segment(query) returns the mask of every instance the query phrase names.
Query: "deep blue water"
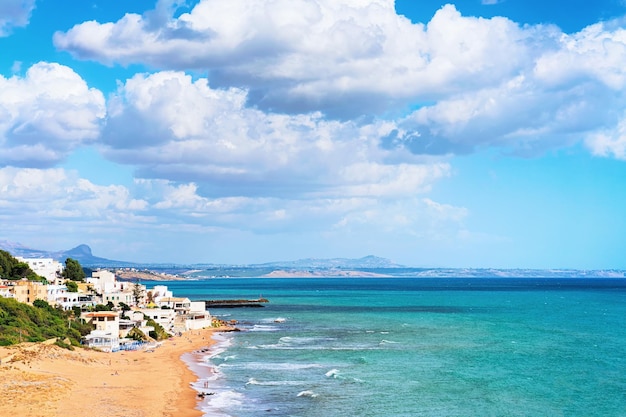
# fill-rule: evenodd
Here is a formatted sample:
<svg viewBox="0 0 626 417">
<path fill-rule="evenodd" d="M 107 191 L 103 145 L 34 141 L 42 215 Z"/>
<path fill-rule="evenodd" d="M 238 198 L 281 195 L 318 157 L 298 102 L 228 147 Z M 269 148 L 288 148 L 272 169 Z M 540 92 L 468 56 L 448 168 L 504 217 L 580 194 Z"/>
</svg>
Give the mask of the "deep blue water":
<svg viewBox="0 0 626 417">
<path fill-rule="evenodd" d="M 271 301 L 265 308 L 215 309 L 210 313 L 228 319 L 237 319 L 242 332 L 225 334 L 206 362 L 214 369 L 208 389 L 212 394 L 201 404 L 208 416 L 626 416 L 626 279 L 525 279 L 323 278 L 302 279 L 230 278 L 165 283 L 178 296 L 200 299 L 265 297 Z"/>
</svg>

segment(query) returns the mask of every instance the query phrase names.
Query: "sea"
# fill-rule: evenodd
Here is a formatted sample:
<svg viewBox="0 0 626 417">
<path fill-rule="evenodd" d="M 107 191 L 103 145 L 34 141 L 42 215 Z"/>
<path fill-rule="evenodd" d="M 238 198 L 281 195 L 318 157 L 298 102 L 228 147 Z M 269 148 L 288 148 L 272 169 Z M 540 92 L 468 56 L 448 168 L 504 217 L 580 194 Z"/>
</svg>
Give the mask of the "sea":
<svg viewBox="0 0 626 417">
<path fill-rule="evenodd" d="M 338 416 L 626 416 L 626 278 L 611 278 L 318 278 L 216 278 L 192 281 L 171 281 L 164 283 L 177 295 L 195 300 L 267 297 L 269 301 L 263 308 L 212 309 L 211 314 L 225 320 L 236 320 L 241 331 L 216 334 L 217 344 L 200 355 L 199 378 L 193 387 L 206 395 L 199 405 L 205 416 L 261 417 L 270 416 L 333 417 Z"/>
</svg>

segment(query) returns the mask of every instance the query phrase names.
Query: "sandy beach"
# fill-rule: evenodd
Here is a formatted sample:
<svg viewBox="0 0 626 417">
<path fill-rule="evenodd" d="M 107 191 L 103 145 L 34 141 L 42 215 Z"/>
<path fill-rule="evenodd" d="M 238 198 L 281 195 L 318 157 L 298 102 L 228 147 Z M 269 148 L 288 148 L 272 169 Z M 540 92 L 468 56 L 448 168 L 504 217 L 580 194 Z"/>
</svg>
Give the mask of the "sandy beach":
<svg viewBox="0 0 626 417">
<path fill-rule="evenodd" d="M 13 415 L 23 417 L 65 417 L 69 415 L 120 417 L 200 417 L 203 413 L 197 409 L 198 401 L 197 392 L 189 385 L 198 378 L 180 357 L 184 354 L 213 345 L 212 335 L 216 332 L 231 330 L 227 328 L 193 330 L 166 341 L 154 350 L 107 353 L 79 348 L 71 351 L 52 345 L 28 343 L 7 347 L 0 347 L 0 397 L 0 415 L 5 416 Z"/>
</svg>

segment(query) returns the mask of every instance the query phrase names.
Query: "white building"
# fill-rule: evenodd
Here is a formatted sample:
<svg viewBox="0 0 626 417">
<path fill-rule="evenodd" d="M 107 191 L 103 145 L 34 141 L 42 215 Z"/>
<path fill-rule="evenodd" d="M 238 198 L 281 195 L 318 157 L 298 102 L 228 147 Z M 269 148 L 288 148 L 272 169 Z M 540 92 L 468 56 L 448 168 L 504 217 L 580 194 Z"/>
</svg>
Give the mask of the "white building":
<svg viewBox="0 0 626 417">
<path fill-rule="evenodd" d="M 82 313 L 81 318 L 95 327 L 89 335 L 85 336 L 85 341 L 88 346 L 94 348 L 109 352 L 119 350 L 120 319 L 118 313 L 107 311 L 103 311 L 99 312 L 94 312 Z"/>
<path fill-rule="evenodd" d="M 64 280 L 61 276 L 64 268 L 63 264 L 51 258 L 28 258 L 16 257 L 19 261 L 27 263 L 29 265 L 30 269 L 38 275 L 44 277 L 51 284 L 60 284 Z"/>
<path fill-rule="evenodd" d="M 106 292 L 102 293 L 102 304 L 107 304 L 110 302 L 117 307 L 121 302 L 129 306 L 134 304 L 134 296 L 133 292 L 129 291 L 113 291 L 111 292 Z"/>
<path fill-rule="evenodd" d="M 94 325 L 95 329 L 106 332 L 110 332 L 114 334 L 119 335 L 119 314 L 115 312 L 107 311 L 101 311 L 99 312 L 91 312 L 83 313 L 80 318 L 84 319 L 88 324 Z"/>
<path fill-rule="evenodd" d="M 136 315 L 139 314 L 153 320 L 158 324 L 164 328 L 168 333 L 174 333 L 174 325 L 177 314 L 173 309 L 147 308 L 141 308 L 143 309 L 134 310 L 132 313 Z"/>
<path fill-rule="evenodd" d="M 87 346 L 91 348 L 101 350 L 107 352 L 112 352 L 116 351 L 120 349 L 120 342 L 118 333 L 109 332 L 98 330 L 94 330 L 84 338 Z"/>
<path fill-rule="evenodd" d="M 1 285 L 0 283 L 0 297 L 7 298 L 12 298 L 14 297 L 10 287 L 5 285 Z"/>
<path fill-rule="evenodd" d="M 92 286 L 94 291 L 101 296 L 101 300 L 102 304 L 106 304 L 110 302 L 117 306 L 121 303 L 129 305 L 135 305 L 135 287 L 139 285 L 142 295 L 139 304 L 144 304 L 146 293 L 146 288 L 144 285 L 125 281 L 118 281 L 114 273 L 107 270 L 92 271 L 92 277 L 86 278 L 86 282 Z"/>
<path fill-rule="evenodd" d="M 119 291 L 120 289 L 115 278 L 115 274 L 107 270 L 92 271 L 92 277 L 85 278 L 85 281 L 93 286 L 94 291 L 101 294 L 105 292 L 110 292 Z"/>
<path fill-rule="evenodd" d="M 163 285 L 156 285 L 151 289 L 147 290 L 148 293 L 150 293 L 150 298 L 151 298 L 153 302 L 156 302 L 160 299 L 166 297 L 164 298 L 169 298 L 173 297 L 173 292 L 169 290 L 167 286 Z"/>
<path fill-rule="evenodd" d="M 95 306 L 97 303 L 92 295 L 83 293 L 75 292 L 65 292 L 61 298 L 57 298 L 56 303 L 61 306 L 65 310 L 69 310 L 75 307 L 82 307 Z"/>
</svg>

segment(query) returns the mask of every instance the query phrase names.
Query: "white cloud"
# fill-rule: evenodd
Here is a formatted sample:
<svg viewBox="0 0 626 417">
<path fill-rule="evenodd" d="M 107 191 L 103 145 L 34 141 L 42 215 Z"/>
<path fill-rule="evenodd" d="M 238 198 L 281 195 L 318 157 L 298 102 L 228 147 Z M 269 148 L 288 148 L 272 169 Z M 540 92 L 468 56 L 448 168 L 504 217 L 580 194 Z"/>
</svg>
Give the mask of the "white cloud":
<svg viewBox="0 0 626 417">
<path fill-rule="evenodd" d="M 143 63 L 154 67 L 208 71 L 208 79 L 201 78 L 191 83 L 179 72 L 161 72 L 128 80 L 109 107 L 111 118 L 106 141 L 117 161 L 130 161 L 132 149 L 141 145 L 144 175 L 193 181 L 199 178 L 257 180 L 262 183 L 281 181 L 287 189 L 306 180 L 308 186 L 329 186 L 328 177 L 310 174 L 326 170 L 336 179 L 338 159 L 348 157 L 348 164 L 386 164 L 397 149 L 420 155 L 464 154 L 486 147 L 500 147 L 526 156 L 594 137 L 618 124 L 626 105 L 622 92 L 626 79 L 626 32 L 619 21 L 601 22 L 569 36 L 554 26 L 521 26 L 501 16 L 489 19 L 462 16 L 451 4 L 441 8 L 427 24 L 414 24 L 396 13 L 392 0 L 362 1 L 345 0 L 257 1 L 252 8 L 246 1 L 201 0 L 190 12 L 174 17 L 175 2 L 159 1 L 156 10 L 142 15 L 129 14 L 115 23 L 86 22 L 55 36 L 55 44 L 79 57 L 109 63 Z M 419 103 L 417 110 L 400 120 L 385 125 L 380 119 L 394 118 L 411 103 Z M 328 122 L 328 116 L 342 121 L 357 115 L 368 115 L 352 122 Z M 139 121 L 134 129 L 129 121 Z M 319 161 L 317 169 L 309 161 Z M 401 164 L 407 155 L 401 152 Z"/>
<path fill-rule="evenodd" d="M 83 143 L 93 141 L 98 137 L 105 114 L 105 102 L 102 93 L 95 89 L 89 88 L 82 78 L 69 68 L 58 64 L 40 62 L 30 67 L 24 77 L 14 76 L 10 78 L 0 77 L 0 146 L 2 150 L 0 157 L 0 166 L 10 165 L 21 166 L 51 166 L 64 158 L 70 151 Z"/>
<path fill-rule="evenodd" d="M 201 196 L 195 183 L 178 183 L 162 180 L 138 180 L 130 187 L 115 185 L 101 186 L 79 177 L 77 172 L 60 169 L 38 169 L 6 167 L 0 169 L 0 221 L 3 225 L 4 238 L 20 236 L 19 240 L 36 241 L 54 248 L 67 249 L 81 243 L 87 242 L 102 247 L 98 254 L 127 260 L 129 244 L 151 246 L 161 256 L 169 256 L 163 249 L 169 245 L 164 239 L 179 242 L 178 251 L 186 244 L 179 241 L 182 235 L 191 242 L 188 250 L 193 250 L 196 262 L 208 253 L 191 248 L 201 242 L 213 242 L 218 236 L 226 245 L 231 236 L 247 236 L 248 240 L 259 242 L 265 235 L 287 233 L 310 238 L 331 245 L 368 234 L 399 234 L 407 241 L 423 238 L 452 239 L 463 227 L 465 209 L 439 204 L 427 199 L 410 196 L 388 200 L 380 197 L 324 196 L 307 198 L 227 197 L 210 198 Z"/>
<path fill-rule="evenodd" d="M 99 186 L 77 176 L 77 172 L 69 172 L 62 169 L 42 169 L 5 167 L 0 169 L 0 206 L 5 225 L 9 228 L 10 218 L 18 213 L 22 222 L 45 227 L 47 223 L 69 219 L 98 223 L 106 221 L 117 223 L 133 216 L 133 212 L 144 210 L 147 206 L 145 201 L 132 198 L 127 188 L 118 185 Z"/>
<path fill-rule="evenodd" d="M 28 24 L 32 12 L 35 7 L 35 0 L 2 0 L 0 3 L 0 37 L 7 36 L 11 33 L 12 29 L 16 27 L 23 27 Z"/>
<path fill-rule="evenodd" d="M 449 165 L 439 162 L 433 163 L 419 162 L 412 154 L 384 150 L 379 146 L 381 136 L 387 135 L 394 127 L 393 123 L 383 122 L 361 125 L 356 123 L 324 120 L 319 113 L 296 115 L 270 114 L 245 106 L 247 93 L 240 89 L 219 90 L 210 88 L 206 79 L 196 79 L 179 72 L 162 72 L 149 75 L 137 75 L 121 86 L 109 102 L 108 121 L 101 140 L 106 145 L 105 154 L 118 162 L 137 165 L 140 177 L 200 183 L 204 195 L 225 196 L 309 196 L 316 195 L 393 196 L 427 192 L 433 181 L 449 174 Z"/>
<path fill-rule="evenodd" d="M 586 141 L 586 145 L 594 155 L 605 157 L 614 157 L 621 160 L 626 160 L 626 117 L 623 117 L 619 122 L 615 128 L 596 132 L 589 135 Z"/>
<path fill-rule="evenodd" d="M 621 20 L 597 23 L 569 36 L 551 25 L 521 26 L 501 16 L 488 19 L 463 16 L 451 5 L 444 6 L 425 24 L 414 24 L 396 13 L 393 0 L 362 1 L 346 0 L 257 1 L 253 8 L 245 1 L 201 0 L 192 10 L 175 17 L 172 1 L 160 2 L 156 10 L 142 15 L 128 15 L 115 23 L 86 22 L 55 36 L 55 44 L 78 57 L 109 63 L 141 63 L 158 68 L 207 70 L 212 89 L 202 88 L 228 102 L 222 108 L 213 101 L 214 112 L 225 112 L 228 105 L 237 111 L 248 132 L 236 132 L 234 127 L 218 127 L 220 142 L 211 151 L 240 157 L 272 143 L 277 165 L 288 155 L 292 159 L 295 153 L 286 151 L 292 141 L 302 142 L 302 135 L 292 131 L 289 137 L 267 139 L 262 128 L 256 149 L 249 140 L 243 148 L 237 139 L 260 127 L 249 120 L 263 120 L 270 131 L 286 132 L 276 125 L 296 120 L 282 114 L 306 114 L 299 121 L 333 137 L 360 135 L 356 124 L 331 126 L 326 117 L 344 120 L 353 116 L 394 117 L 415 102 L 420 108 L 398 123 L 397 132 L 390 131 L 385 143 L 387 152 L 399 146 L 416 154 L 463 154 L 485 147 L 500 147 L 527 155 L 585 140 L 617 125 L 626 105 L 622 92 L 626 81 L 626 31 Z M 181 113 L 196 119 L 169 123 L 168 132 L 183 136 L 217 125 L 207 124 L 207 116 L 197 117 L 197 108 L 184 108 L 185 97 L 179 97 Z M 205 166 L 203 171 L 250 173 L 254 171 L 239 165 Z M 167 154 L 206 151 L 198 141 L 196 149 L 167 149 Z M 164 131 L 155 128 L 151 141 L 164 140 Z M 336 139 L 324 143 L 342 147 Z M 130 91 L 134 81 L 127 82 L 126 89 Z M 328 153 L 311 153 L 311 158 Z M 198 104 L 196 95 L 188 98 Z M 267 169 L 267 160 L 259 165 Z M 229 116 L 233 126 L 236 118 Z"/>
<path fill-rule="evenodd" d="M 258 108 L 294 113 L 320 110 L 326 114 L 342 117 L 372 112 L 382 112 L 401 107 L 418 97 L 429 99 L 476 86 L 497 84 L 518 70 L 533 49 L 525 41 L 533 31 L 520 29 L 517 24 L 504 18 L 482 19 L 461 16 L 451 4 L 443 7 L 427 25 L 415 24 L 396 13 L 393 0 L 361 1 L 343 0 L 257 1 L 252 8 L 247 1 L 202 0 L 188 13 L 164 19 L 163 13 L 139 15 L 129 14 L 115 23 L 86 22 L 75 26 L 66 33 L 55 33 L 55 46 L 83 59 L 91 59 L 106 63 L 142 63 L 160 69 L 183 69 L 210 70 L 212 84 L 219 87 L 230 86 L 250 89 L 248 100 Z"/>
</svg>

